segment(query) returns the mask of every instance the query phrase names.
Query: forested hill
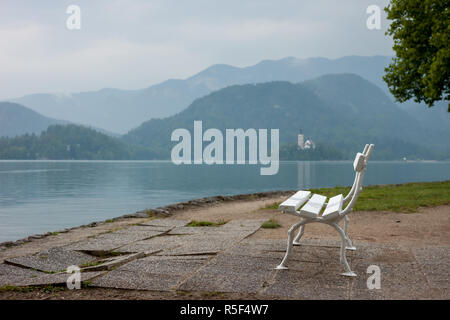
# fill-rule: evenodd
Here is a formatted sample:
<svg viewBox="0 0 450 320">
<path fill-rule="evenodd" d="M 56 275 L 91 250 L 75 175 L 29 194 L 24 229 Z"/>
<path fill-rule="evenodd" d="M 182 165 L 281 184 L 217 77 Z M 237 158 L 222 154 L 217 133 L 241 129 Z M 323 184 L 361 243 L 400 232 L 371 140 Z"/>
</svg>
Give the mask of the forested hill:
<svg viewBox="0 0 450 320">
<path fill-rule="evenodd" d="M 0 137 L 0 159 L 49 159 L 60 160 L 64 159 L 85 160 L 120 160 L 134 158 L 153 158 L 151 153 L 142 154 L 141 149 L 134 147 L 130 147 L 120 140 L 109 136 L 92 129 L 76 125 L 52 125 L 40 135 L 28 134 L 12 138 Z"/>
<path fill-rule="evenodd" d="M 174 143 L 170 141 L 171 132 L 177 128 L 185 128 L 193 132 L 193 124 L 195 120 L 203 120 L 203 130 L 214 127 L 223 131 L 228 128 L 280 129 L 280 144 L 292 145 L 297 143 L 297 136 L 301 129 L 306 136 L 317 142 L 322 142 L 339 150 L 345 158 L 350 159 L 367 143 L 375 143 L 377 152 L 373 154 L 374 159 L 401 159 L 402 157 L 428 159 L 441 159 L 449 157 L 450 151 L 446 137 L 450 136 L 450 127 L 425 127 L 416 119 L 393 103 L 381 89 L 372 83 L 354 74 L 331 74 L 297 84 L 286 82 L 271 82 L 259 84 L 235 85 L 217 91 L 196 100 L 186 109 L 176 115 L 163 119 L 153 119 L 144 123 L 124 136 L 125 141 L 149 147 L 166 159 L 170 157 L 170 151 Z"/>
</svg>

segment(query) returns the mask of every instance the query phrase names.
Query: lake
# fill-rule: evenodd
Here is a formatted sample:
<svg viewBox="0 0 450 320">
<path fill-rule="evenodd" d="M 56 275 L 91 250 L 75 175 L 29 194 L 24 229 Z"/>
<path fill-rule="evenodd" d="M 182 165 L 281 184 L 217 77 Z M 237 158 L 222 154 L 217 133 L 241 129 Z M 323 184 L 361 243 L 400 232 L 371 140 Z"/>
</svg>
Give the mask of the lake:
<svg viewBox="0 0 450 320">
<path fill-rule="evenodd" d="M 168 161 L 0 161 L 0 242 L 19 239 L 34 234 L 76 226 L 106 219 L 145 209 L 212 195 L 228 195 L 266 191 L 349 185 L 353 184 L 354 174 L 351 161 L 281 162 L 278 174 L 271 176 L 260 176 L 260 165 L 183 165 L 177 166 Z M 450 180 L 450 162 L 425 161 L 421 162 L 370 161 L 364 181 L 365 185 L 402 183 L 409 182 Z"/>
</svg>

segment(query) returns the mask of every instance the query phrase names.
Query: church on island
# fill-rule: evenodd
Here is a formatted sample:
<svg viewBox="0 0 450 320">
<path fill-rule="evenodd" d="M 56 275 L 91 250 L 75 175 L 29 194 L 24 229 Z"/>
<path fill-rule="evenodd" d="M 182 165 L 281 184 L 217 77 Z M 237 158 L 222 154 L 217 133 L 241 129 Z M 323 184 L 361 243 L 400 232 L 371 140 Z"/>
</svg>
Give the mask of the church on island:
<svg viewBox="0 0 450 320">
<path fill-rule="evenodd" d="M 299 149 L 304 150 L 311 149 L 315 149 L 315 143 L 309 138 L 308 138 L 305 140 L 304 134 L 303 136 L 301 129 L 300 132 L 298 135 L 298 140 L 297 144 Z"/>
</svg>

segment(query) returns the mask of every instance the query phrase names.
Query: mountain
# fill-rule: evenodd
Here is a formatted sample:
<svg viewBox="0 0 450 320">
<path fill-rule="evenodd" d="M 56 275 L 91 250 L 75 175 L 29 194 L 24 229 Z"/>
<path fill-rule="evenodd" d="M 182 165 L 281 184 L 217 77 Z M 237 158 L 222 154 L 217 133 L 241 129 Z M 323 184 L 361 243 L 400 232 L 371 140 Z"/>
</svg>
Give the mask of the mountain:
<svg viewBox="0 0 450 320">
<path fill-rule="evenodd" d="M 185 80 L 170 80 L 139 90 L 104 89 L 97 91 L 66 94 L 33 94 L 11 100 L 22 104 L 46 116 L 100 128 L 117 133 L 124 133 L 141 124 L 144 120 L 167 117 L 182 111 L 197 98 L 231 85 L 275 81 L 281 81 L 298 82 L 331 73 L 355 73 L 384 88 L 386 87 L 381 78 L 384 72 L 384 68 L 390 61 L 392 57 L 380 56 L 367 57 L 355 56 L 349 56 L 332 60 L 324 58 L 317 58 L 299 59 L 292 57 L 276 60 L 265 60 L 255 65 L 241 68 L 222 64 L 214 65 Z"/>
<path fill-rule="evenodd" d="M 336 147 L 349 159 L 366 143 L 376 143 L 375 159 L 398 159 L 404 156 L 411 158 L 431 158 L 448 157 L 450 151 L 446 136 L 439 136 L 443 133 L 435 128 L 426 128 L 416 119 L 393 103 L 383 90 L 372 83 L 355 74 L 332 74 L 295 84 L 288 82 L 273 82 L 230 86 L 195 100 L 188 108 L 173 116 L 163 119 L 151 119 L 122 137 L 128 143 L 142 145 L 150 148 L 162 158 L 169 158 L 171 147 L 176 144 L 170 141 L 172 131 L 177 128 L 185 128 L 193 132 L 193 121 L 203 120 L 203 129 L 216 128 L 223 131 L 227 128 L 278 128 L 280 132 L 280 144 L 295 144 L 300 130 L 315 141 Z M 424 138 L 430 135 L 436 139 L 430 144 Z M 450 133 L 449 128 L 444 128 L 444 133 Z"/>
<path fill-rule="evenodd" d="M 0 137 L 7 136 L 12 137 L 28 133 L 39 133 L 47 129 L 47 127 L 53 124 L 63 123 L 63 121 L 52 119 L 44 116 L 28 108 L 16 103 L 4 102 L 0 102 Z"/>
</svg>

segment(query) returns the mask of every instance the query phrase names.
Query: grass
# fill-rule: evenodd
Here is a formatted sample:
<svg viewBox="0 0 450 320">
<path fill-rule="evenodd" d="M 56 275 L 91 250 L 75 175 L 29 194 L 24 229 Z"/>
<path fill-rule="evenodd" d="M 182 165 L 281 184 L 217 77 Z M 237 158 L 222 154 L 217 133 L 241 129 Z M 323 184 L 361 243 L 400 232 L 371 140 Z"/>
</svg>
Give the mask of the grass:
<svg viewBox="0 0 450 320">
<path fill-rule="evenodd" d="M 215 291 L 210 291 L 212 292 L 206 292 L 202 293 L 202 296 L 205 297 L 223 297 L 223 293 Z"/>
<path fill-rule="evenodd" d="M 282 203 L 280 202 L 275 202 L 271 204 L 270 204 L 263 208 L 261 209 L 266 210 L 277 210 L 279 206 Z"/>
<path fill-rule="evenodd" d="M 383 211 L 406 212 L 416 212 L 419 207 L 429 207 L 441 205 L 450 204 L 450 181 L 445 181 L 441 182 L 409 183 L 405 184 L 372 186 L 364 187 L 355 205 L 354 210 L 363 211 Z M 346 195 L 351 187 L 337 187 L 326 189 L 311 189 L 311 193 L 318 193 L 328 196 L 333 196 L 341 193 Z"/>
<path fill-rule="evenodd" d="M 5 285 L 5 286 L 0 287 L 0 292 L 16 292 L 25 293 L 35 291 L 40 291 L 46 293 L 53 293 L 66 290 L 67 289 L 65 286 L 55 285 L 33 286 L 27 286 L 21 287 L 9 285 Z"/>
<path fill-rule="evenodd" d="M 383 211 L 406 212 L 416 212 L 419 207 L 429 207 L 450 204 L 450 179 L 449 181 L 416 183 L 411 183 L 392 185 L 380 185 L 364 187 L 354 207 L 354 211 Z M 346 195 L 350 191 L 350 187 L 335 187 L 333 188 L 322 188 L 310 189 L 311 192 L 331 197 L 340 194 Z M 264 209 L 271 210 L 277 210 L 280 203 L 276 202 L 265 207 Z"/>
<path fill-rule="evenodd" d="M 189 227 L 202 227 L 206 226 L 209 227 L 215 227 L 223 225 L 227 223 L 229 221 L 221 220 L 217 221 L 219 222 L 202 221 L 192 220 L 186 225 Z"/>
<path fill-rule="evenodd" d="M 273 229 L 281 227 L 281 225 L 274 219 L 269 219 L 268 221 L 264 222 L 261 226 L 262 228 Z"/>
<path fill-rule="evenodd" d="M 97 266 L 105 262 L 103 261 L 105 260 L 100 260 L 96 261 L 93 261 L 85 263 L 80 266 L 80 268 L 84 268 Z"/>
</svg>

